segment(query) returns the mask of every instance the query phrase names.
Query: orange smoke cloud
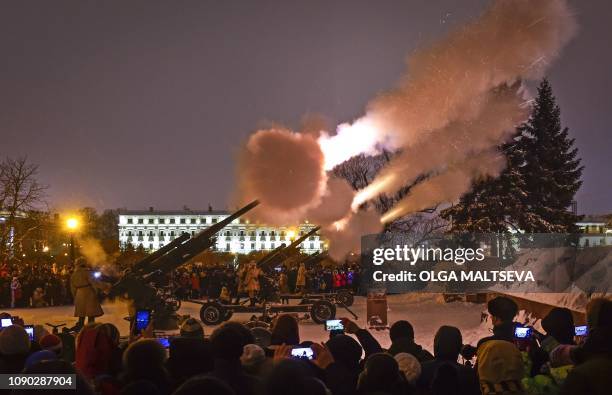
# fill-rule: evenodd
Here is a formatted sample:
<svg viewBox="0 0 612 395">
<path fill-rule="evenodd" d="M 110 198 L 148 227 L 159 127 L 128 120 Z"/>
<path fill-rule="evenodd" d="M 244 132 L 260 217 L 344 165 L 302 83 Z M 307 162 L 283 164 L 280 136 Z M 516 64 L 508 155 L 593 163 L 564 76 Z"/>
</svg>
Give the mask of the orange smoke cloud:
<svg viewBox="0 0 612 395">
<path fill-rule="evenodd" d="M 251 136 L 241 153 L 238 178 L 240 200 L 244 202 L 255 197 L 260 200 L 261 204 L 252 215 L 256 218 L 269 223 L 294 223 L 303 219 L 307 210 L 318 205 L 324 192 L 327 178 L 323 168 L 324 161 L 323 154 L 314 136 L 307 134 L 296 133 L 286 129 L 259 130 Z"/>
</svg>

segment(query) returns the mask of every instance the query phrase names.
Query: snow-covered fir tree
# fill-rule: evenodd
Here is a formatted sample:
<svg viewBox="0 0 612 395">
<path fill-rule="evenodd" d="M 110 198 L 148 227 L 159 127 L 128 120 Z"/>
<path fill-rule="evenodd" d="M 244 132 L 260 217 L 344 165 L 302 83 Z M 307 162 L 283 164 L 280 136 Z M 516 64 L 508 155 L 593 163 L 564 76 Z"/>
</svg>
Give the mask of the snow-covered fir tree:
<svg viewBox="0 0 612 395">
<path fill-rule="evenodd" d="M 582 183 L 581 176 L 583 168 L 577 155 L 578 151 L 574 146 L 574 139 L 568 137 L 568 128 L 561 128 L 560 109 L 556 102 L 550 83 L 545 78 L 539 86 L 537 95 L 530 118 L 520 129 L 522 133 L 521 146 L 525 153 L 525 164 L 522 169 L 527 193 L 526 198 L 526 210 L 539 218 L 538 222 L 529 224 L 532 232 L 574 232 L 578 217 L 569 210 L 575 195 Z"/>
<path fill-rule="evenodd" d="M 555 101 L 549 82 L 544 79 L 539 87 L 530 118 L 527 122 L 519 127 L 511 140 L 500 147 L 506 158 L 507 165 L 498 178 L 490 177 L 476 181 L 471 191 L 465 194 L 457 204 L 443 211 L 440 216 L 451 221 L 450 230 L 454 232 L 484 232 L 503 233 L 513 229 L 531 233 L 560 232 L 572 232 L 578 218 L 568 209 L 581 183 L 580 178 L 582 170 L 577 154 L 577 149 L 573 148 L 574 140 L 569 138 L 567 128 L 561 129 L 560 110 Z"/>
</svg>

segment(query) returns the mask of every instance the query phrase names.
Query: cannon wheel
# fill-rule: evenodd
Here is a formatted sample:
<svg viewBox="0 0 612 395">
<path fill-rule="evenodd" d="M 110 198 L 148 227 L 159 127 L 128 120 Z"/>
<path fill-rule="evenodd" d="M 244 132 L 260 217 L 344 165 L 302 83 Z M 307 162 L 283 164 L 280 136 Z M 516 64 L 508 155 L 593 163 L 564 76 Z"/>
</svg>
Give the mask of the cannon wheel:
<svg viewBox="0 0 612 395">
<path fill-rule="evenodd" d="M 310 310 L 310 314 L 313 321 L 318 324 L 323 324 L 327 320 L 335 318 L 336 312 L 336 308 L 333 304 L 326 300 L 316 300 L 312 305 Z"/>
<path fill-rule="evenodd" d="M 215 325 L 219 324 L 224 321 L 227 313 L 225 308 L 220 304 L 216 302 L 209 302 L 204 304 L 203 304 L 200 310 L 200 317 L 202 322 L 206 325 Z"/>
<path fill-rule="evenodd" d="M 352 293 L 348 291 L 345 290 L 337 292 L 336 300 L 345 306 L 349 307 L 350 305 L 351 307 L 354 302 L 354 297 Z"/>
</svg>

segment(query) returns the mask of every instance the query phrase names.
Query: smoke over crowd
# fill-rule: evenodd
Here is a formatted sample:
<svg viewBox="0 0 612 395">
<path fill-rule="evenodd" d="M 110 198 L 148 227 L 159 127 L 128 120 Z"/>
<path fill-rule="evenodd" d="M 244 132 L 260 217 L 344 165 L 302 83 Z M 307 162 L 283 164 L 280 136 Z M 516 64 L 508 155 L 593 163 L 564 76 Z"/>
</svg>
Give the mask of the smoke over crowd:
<svg viewBox="0 0 612 395">
<path fill-rule="evenodd" d="M 262 203 L 255 214 L 255 219 L 270 223 L 296 223 L 308 219 L 321 225 L 324 236 L 330 239 L 330 256 L 340 259 L 349 251 L 358 249 L 360 235 L 380 231 L 383 225 L 400 217 L 442 203 L 453 202 L 470 189 L 474 180 L 486 176 L 497 176 L 505 164 L 496 149 L 507 140 L 516 126 L 526 119 L 528 113 L 521 82 L 540 78 L 574 33 L 576 26 L 573 16 L 565 0 L 495 0 L 481 16 L 428 47 L 420 49 L 407 59 L 407 67 L 396 88 L 375 97 L 367 107 L 364 116 L 352 122 L 339 125 L 334 133 L 322 129 L 317 134 L 280 128 L 255 131 L 242 149 L 238 170 L 238 197 L 243 202 L 257 197 Z M 358 154 L 376 155 L 382 148 L 397 153 L 369 186 L 354 192 L 346 182 L 332 177 L 328 170 Z M 363 204 L 382 194 L 392 194 L 422 178 L 389 212 L 378 213 L 371 207 L 365 210 Z"/>
</svg>

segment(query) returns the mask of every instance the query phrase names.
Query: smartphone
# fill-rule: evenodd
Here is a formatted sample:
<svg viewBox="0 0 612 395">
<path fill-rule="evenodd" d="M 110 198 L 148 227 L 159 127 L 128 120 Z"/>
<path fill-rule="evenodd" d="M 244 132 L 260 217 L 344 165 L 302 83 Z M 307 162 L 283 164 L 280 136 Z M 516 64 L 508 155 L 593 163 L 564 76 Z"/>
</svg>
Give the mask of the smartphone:
<svg viewBox="0 0 612 395">
<path fill-rule="evenodd" d="M 325 327 L 327 332 L 328 331 L 344 331 L 344 327 L 341 320 L 337 319 L 333 319 L 335 320 L 326 320 Z"/>
<path fill-rule="evenodd" d="M 25 325 L 24 328 L 29 337 L 30 341 L 33 341 L 34 339 L 34 326 L 32 325 Z"/>
<path fill-rule="evenodd" d="M 170 346 L 170 339 L 166 337 L 161 337 L 157 338 L 157 340 L 164 348 L 168 349 Z"/>
<path fill-rule="evenodd" d="M 1 327 L 4 328 L 12 325 L 12 319 L 10 318 L 2 318 L 1 321 Z"/>
<path fill-rule="evenodd" d="M 528 327 L 524 327 L 516 326 L 514 332 L 514 337 L 517 339 L 527 339 L 531 337 L 532 329 Z"/>
<path fill-rule="evenodd" d="M 575 336 L 587 336 L 588 332 L 587 326 L 585 325 L 581 325 L 583 326 L 575 326 Z"/>
<path fill-rule="evenodd" d="M 144 310 L 137 310 L 136 312 L 134 329 L 134 333 L 137 334 L 141 333 L 142 331 L 146 329 L 150 322 L 151 318 L 151 312 L 150 310 L 146 310 L 142 309 Z"/>
<path fill-rule="evenodd" d="M 314 358 L 314 354 L 313 350 L 309 347 L 305 348 L 296 348 L 292 349 L 291 354 L 292 357 L 296 359 L 304 359 L 311 360 Z"/>
</svg>

